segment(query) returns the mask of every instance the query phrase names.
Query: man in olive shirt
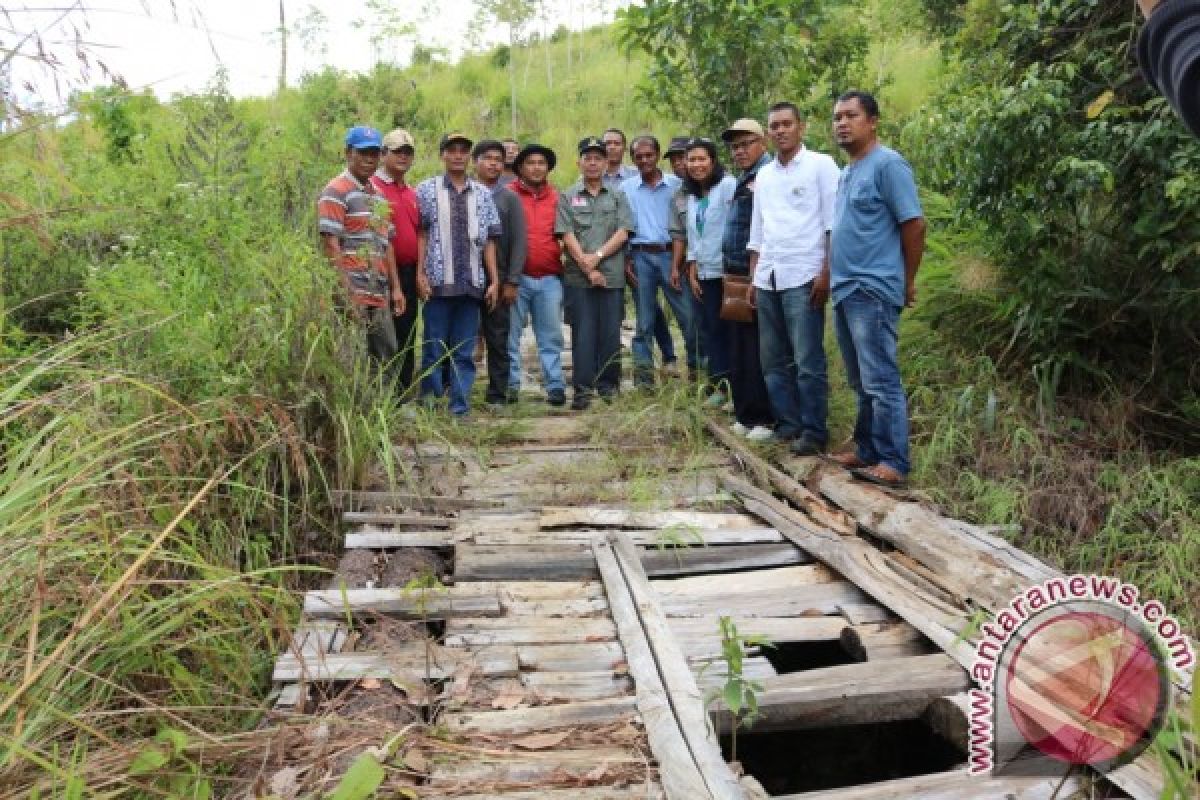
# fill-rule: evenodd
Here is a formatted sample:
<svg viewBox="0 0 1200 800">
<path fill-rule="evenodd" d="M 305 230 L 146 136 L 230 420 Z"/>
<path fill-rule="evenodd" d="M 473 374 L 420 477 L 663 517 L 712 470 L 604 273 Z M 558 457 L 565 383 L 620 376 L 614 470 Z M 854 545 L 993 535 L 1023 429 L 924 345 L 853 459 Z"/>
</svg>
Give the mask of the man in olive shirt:
<svg viewBox="0 0 1200 800">
<path fill-rule="evenodd" d="M 565 293 L 572 328 L 573 410 L 584 410 L 590 405 L 594 392 L 607 399 L 616 394 L 620 384 L 620 330 L 625 287 L 623 247 L 634 227 L 631 211 L 623 192 L 605 185 L 603 178 L 606 163 L 604 142 L 595 136 L 580 140 L 578 147 L 581 179 L 559 196 L 554 233 L 562 238 L 566 254 L 564 276 Z"/>
</svg>

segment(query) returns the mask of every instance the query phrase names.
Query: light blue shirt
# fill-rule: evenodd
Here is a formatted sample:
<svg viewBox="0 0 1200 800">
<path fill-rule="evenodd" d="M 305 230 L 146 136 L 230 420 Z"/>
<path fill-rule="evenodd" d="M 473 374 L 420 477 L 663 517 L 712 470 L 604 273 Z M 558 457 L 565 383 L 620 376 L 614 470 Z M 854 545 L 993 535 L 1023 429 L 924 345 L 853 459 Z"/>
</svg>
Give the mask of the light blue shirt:
<svg viewBox="0 0 1200 800">
<path fill-rule="evenodd" d="M 651 186 L 645 183 L 639 174 L 622 182 L 621 189 L 625 194 L 633 213 L 636 230 L 631 240 L 631 244 L 669 244 L 671 240 L 669 232 L 669 223 L 671 200 L 675 192 L 681 186 L 681 181 L 673 175 L 664 174 L 656 185 Z"/>
<path fill-rule="evenodd" d="M 696 261 L 698 279 L 705 280 L 720 278 L 723 274 L 723 242 L 726 223 L 730 215 L 734 193 L 737 187 L 737 179 L 727 174 L 715 185 L 710 188 L 707 197 L 707 207 L 703 209 L 703 233 L 700 229 L 701 209 L 701 199 L 693 195 L 687 195 L 687 250 L 686 261 Z"/>
<path fill-rule="evenodd" d="M 905 270 L 899 225 L 923 215 L 911 167 L 906 160 L 892 149 L 879 144 L 859 161 L 851 163 L 843 169 L 838 185 L 831 238 L 831 285 L 833 301 L 835 305 L 860 288 L 897 307 L 903 307 L 905 299 Z"/>
</svg>

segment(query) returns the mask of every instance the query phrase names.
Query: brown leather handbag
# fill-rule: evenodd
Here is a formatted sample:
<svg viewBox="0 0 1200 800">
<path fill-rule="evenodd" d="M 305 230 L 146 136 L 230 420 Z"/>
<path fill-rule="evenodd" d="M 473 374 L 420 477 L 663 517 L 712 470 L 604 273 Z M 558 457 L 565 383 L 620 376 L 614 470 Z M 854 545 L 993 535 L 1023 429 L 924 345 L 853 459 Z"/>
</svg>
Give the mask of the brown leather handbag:
<svg viewBox="0 0 1200 800">
<path fill-rule="evenodd" d="M 749 276 L 727 274 L 722 276 L 722 299 L 719 316 L 723 320 L 748 323 L 755 321 L 755 308 L 751 305 L 749 297 L 752 287 L 752 282 Z"/>
</svg>

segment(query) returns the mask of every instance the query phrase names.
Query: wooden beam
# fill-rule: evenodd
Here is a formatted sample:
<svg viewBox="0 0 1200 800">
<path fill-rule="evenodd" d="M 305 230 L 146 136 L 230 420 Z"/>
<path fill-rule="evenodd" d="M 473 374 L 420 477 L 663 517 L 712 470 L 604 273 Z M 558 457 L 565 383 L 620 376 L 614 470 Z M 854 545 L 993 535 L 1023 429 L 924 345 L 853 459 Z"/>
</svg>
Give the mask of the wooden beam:
<svg viewBox="0 0 1200 800">
<path fill-rule="evenodd" d="M 453 511 L 481 507 L 500 507 L 501 503 L 477 500 L 470 500 L 459 497 L 448 497 L 391 491 L 351 490 L 333 490 L 331 493 L 334 503 L 347 511 L 390 509 L 407 509 L 428 512 Z"/>
<path fill-rule="evenodd" d="M 723 756 L 713 731 L 709 725 L 703 696 L 682 652 L 676 643 L 642 566 L 636 547 L 620 533 L 613 533 L 608 539 L 649 644 L 671 706 L 692 756 L 714 800 L 741 800 L 742 794 L 736 778 Z"/>
<path fill-rule="evenodd" d="M 758 704 L 763 715 L 750 729 L 755 732 L 768 731 L 817 729 L 919 718 L 932 701 L 945 695 L 967 690 L 970 683 L 962 669 L 949 657 L 939 654 L 857 663 L 784 674 L 763 680 Z M 712 713 L 718 729 L 727 733 L 732 724 L 732 716 L 718 700 Z"/>
<path fill-rule="evenodd" d="M 453 517 L 416 514 L 405 514 L 390 512 L 368 511 L 345 511 L 342 515 L 343 521 L 348 524 L 359 524 L 398 527 L 408 527 L 420 529 L 451 527 L 455 521 Z"/>
<path fill-rule="evenodd" d="M 473 732 L 493 734 L 506 733 L 521 733 L 582 725 L 598 725 L 607 724 L 636 716 L 636 701 L 634 697 L 618 697 L 499 711 L 461 712 L 446 713 L 440 719 L 449 731 L 457 733 Z"/>
<path fill-rule="evenodd" d="M 1048 800 L 1070 797 L 1084 788 L 1084 782 L 1077 778 L 1045 777 L 1001 777 L 974 776 L 961 769 L 950 772 L 907 778 L 854 787 L 777 796 L 773 800 L 893 800 L 898 797 L 914 800 L 1020 800 Z"/>
<path fill-rule="evenodd" d="M 712 796 L 682 734 L 678 720 L 672 711 L 665 687 L 633 599 L 619 565 L 607 541 L 596 541 L 592 545 L 608 598 L 612 616 L 625 651 L 629 672 L 634 681 L 637 707 L 641 715 L 650 747 L 658 764 L 660 780 L 668 800 L 711 800 Z"/>
<path fill-rule="evenodd" d="M 924 655 L 933 652 L 934 648 L 922 634 L 906 622 L 895 622 L 845 626 L 840 635 L 840 642 L 844 650 L 857 661 L 866 661 Z"/>
<path fill-rule="evenodd" d="M 710 512 L 678 511 L 636 511 L 624 509 L 589 507 L 582 508 L 544 507 L 540 516 L 540 528 L 544 530 L 567 527 L 592 527 L 654 529 L 678 528 L 685 539 L 688 527 L 700 529 L 729 528 L 753 529 L 762 527 L 760 523 L 752 517 L 742 514 Z"/>
<path fill-rule="evenodd" d="M 378 613 L 410 620 L 462 617 L 497 616 L 502 613 L 500 599 L 495 593 L 484 593 L 456 586 L 429 590 L 379 589 L 313 590 L 305 593 L 303 613 L 313 617 L 343 618 L 348 614 Z"/>
<path fill-rule="evenodd" d="M 434 654 L 427 669 L 424 644 L 416 643 L 401 646 L 385 653 L 359 652 L 322 654 L 312 658 L 288 654 L 278 657 L 272 679 L 279 682 L 304 681 L 315 683 L 354 681 L 369 678 L 398 680 L 405 683 L 421 682 L 427 677 L 432 680 L 442 680 L 450 677 L 461 663 L 473 663 L 480 674 L 489 677 L 515 677 L 519 670 L 517 654 L 514 648 L 487 648 L 473 651 L 433 646 Z"/>
</svg>

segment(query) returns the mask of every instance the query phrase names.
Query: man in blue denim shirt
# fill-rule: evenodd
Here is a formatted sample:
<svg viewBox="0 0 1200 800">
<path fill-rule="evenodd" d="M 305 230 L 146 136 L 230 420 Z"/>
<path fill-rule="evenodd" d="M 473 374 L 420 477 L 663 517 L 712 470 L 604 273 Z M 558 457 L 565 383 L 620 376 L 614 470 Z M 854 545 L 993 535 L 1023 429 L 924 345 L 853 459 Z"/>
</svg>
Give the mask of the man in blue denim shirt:
<svg viewBox="0 0 1200 800">
<path fill-rule="evenodd" d="M 834 458 L 858 478 L 889 487 L 903 486 L 910 467 L 907 407 L 897 361 L 898 320 L 901 309 L 916 303 L 915 277 L 923 255 L 926 226 L 911 168 L 901 155 L 877 142 L 878 104 L 869 93 L 854 91 L 839 96 L 833 115 L 834 138 L 851 159 L 839 181 L 831 239 L 831 287 L 835 311 L 836 332 L 850 385 L 856 393 L 858 410 L 854 433 L 856 451 L 837 454 Z"/>
<path fill-rule="evenodd" d="M 730 146 L 732 162 L 740 171 L 724 233 L 723 248 L 724 269 L 727 275 L 749 275 L 749 252 L 745 249 L 750 235 L 755 184 L 758 170 L 770 161 L 761 124 L 756 120 L 745 118 L 736 120 L 720 137 Z M 730 367 L 729 378 L 733 397 L 735 421 L 733 428 L 736 433 L 754 441 L 766 441 L 772 439 L 775 419 L 771 409 L 760 363 L 758 325 L 756 320 L 751 322 L 731 322 Z"/>
</svg>

